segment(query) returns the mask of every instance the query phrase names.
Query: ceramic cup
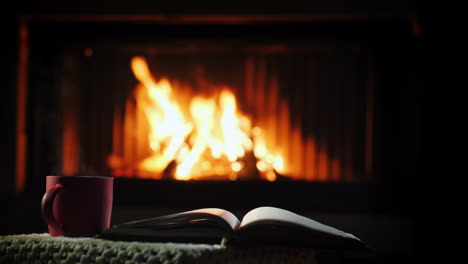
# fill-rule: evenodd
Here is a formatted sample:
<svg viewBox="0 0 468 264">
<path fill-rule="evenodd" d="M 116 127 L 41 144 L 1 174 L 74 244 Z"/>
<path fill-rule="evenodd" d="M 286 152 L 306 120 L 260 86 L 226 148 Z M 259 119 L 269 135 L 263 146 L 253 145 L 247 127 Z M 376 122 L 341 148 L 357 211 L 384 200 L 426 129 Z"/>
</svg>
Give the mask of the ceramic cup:
<svg viewBox="0 0 468 264">
<path fill-rule="evenodd" d="M 109 228 L 112 210 L 113 194 L 113 177 L 91 176 L 46 176 L 46 192 L 43 197 L 41 204 L 42 216 L 48 227 L 49 232 L 51 236 L 84 237 L 91 237 Z"/>
</svg>

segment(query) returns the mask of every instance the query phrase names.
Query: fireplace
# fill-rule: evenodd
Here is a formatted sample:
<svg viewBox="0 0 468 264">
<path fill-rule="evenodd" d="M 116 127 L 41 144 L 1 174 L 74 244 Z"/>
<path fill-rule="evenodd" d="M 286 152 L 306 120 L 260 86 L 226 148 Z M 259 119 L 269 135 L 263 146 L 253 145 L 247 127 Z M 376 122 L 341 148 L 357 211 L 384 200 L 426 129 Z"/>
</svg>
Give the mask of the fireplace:
<svg viewBox="0 0 468 264">
<path fill-rule="evenodd" d="M 20 28 L 20 51 L 18 89 L 17 190 L 38 195 L 44 190 L 44 175 L 106 175 L 116 177 L 116 203 L 121 204 L 152 204 L 177 207 L 214 206 L 229 208 L 269 204 L 288 207 L 351 210 L 376 207 L 379 183 L 389 180 L 379 174 L 385 150 L 378 145 L 385 139 L 381 124 L 387 121 L 388 114 L 378 109 L 382 94 L 391 85 L 408 85 L 407 74 L 414 34 L 407 18 L 331 17 L 280 15 L 98 15 L 94 16 L 24 16 Z"/>
</svg>

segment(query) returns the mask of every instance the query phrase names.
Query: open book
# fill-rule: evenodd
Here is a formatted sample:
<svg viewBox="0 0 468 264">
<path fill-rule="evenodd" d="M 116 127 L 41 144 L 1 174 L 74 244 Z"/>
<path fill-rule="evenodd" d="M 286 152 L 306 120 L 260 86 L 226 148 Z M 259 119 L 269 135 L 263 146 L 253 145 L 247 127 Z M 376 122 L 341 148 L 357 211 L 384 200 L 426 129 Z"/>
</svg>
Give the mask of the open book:
<svg viewBox="0 0 468 264">
<path fill-rule="evenodd" d="M 351 234 L 347 233 L 305 217 L 283 209 L 272 207 L 259 207 L 248 212 L 241 221 L 231 212 L 216 208 L 207 208 L 184 212 L 160 217 L 129 222 L 114 226 L 98 235 L 99 238 L 114 240 L 142 241 L 179 242 L 204 243 L 218 243 L 222 242 L 228 245 L 251 246 L 299 246 L 334 249 L 362 249 L 367 248 L 359 239 Z"/>
</svg>

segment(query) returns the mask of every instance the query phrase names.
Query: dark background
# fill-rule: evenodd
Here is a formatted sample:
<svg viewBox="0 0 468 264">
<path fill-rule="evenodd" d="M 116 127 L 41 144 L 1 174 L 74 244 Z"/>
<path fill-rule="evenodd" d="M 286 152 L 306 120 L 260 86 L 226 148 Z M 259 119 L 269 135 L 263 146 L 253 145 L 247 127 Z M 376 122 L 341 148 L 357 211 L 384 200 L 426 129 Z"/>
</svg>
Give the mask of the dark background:
<svg viewBox="0 0 468 264">
<path fill-rule="evenodd" d="M 431 239 L 438 231 L 427 231 L 432 225 L 433 207 L 437 200 L 432 190 L 436 181 L 429 175 L 436 169 L 431 156 L 431 150 L 435 148 L 431 126 L 434 115 L 432 108 L 432 90 L 442 71 L 443 65 L 437 63 L 442 51 L 434 48 L 434 44 L 441 40 L 441 16 L 427 3 L 412 1 L 371 1 L 367 0 L 353 1 L 315 1 L 309 4 L 304 4 L 300 1 L 241 1 L 231 2 L 209 1 L 106 1 L 97 2 L 93 1 L 15 1 L 1 11 L 0 37 L 1 41 L 0 81 L 1 101 L 0 105 L 1 137 L 0 165 L 2 169 L 0 177 L 0 203 L 3 209 L 0 225 L 0 235 L 22 233 L 45 232 L 45 226 L 41 223 L 30 223 L 40 221 L 39 201 L 15 194 L 16 100 L 16 86 L 18 31 L 18 19 L 21 15 L 40 14 L 190 14 L 198 13 L 253 14 L 301 14 L 324 15 L 330 14 L 417 17 L 421 28 L 416 57 L 420 62 L 420 68 L 414 73 L 421 76 L 420 85 L 416 85 L 409 90 L 402 91 L 397 87 L 387 87 L 380 96 L 380 110 L 389 115 L 380 127 L 384 134 L 383 151 L 388 157 L 381 162 L 391 163 L 392 171 L 381 172 L 406 180 L 404 184 L 396 181 L 388 181 L 383 191 L 387 193 L 386 203 L 392 208 L 388 213 L 378 210 L 364 214 L 309 214 L 326 223 L 342 228 L 370 242 L 386 262 L 430 258 Z M 116 211 L 115 221 L 131 216 L 146 216 L 154 213 L 146 208 L 123 207 Z"/>
</svg>

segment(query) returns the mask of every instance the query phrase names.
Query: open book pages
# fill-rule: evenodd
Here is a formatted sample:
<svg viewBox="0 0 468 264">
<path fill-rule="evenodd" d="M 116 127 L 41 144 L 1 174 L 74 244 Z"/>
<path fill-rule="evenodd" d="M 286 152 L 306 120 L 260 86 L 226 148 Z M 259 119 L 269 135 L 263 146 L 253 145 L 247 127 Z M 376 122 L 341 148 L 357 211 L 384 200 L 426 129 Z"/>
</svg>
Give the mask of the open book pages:
<svg viewBox="0 0 468 264">
<path fill-rule="evenodd" d="M 339 236 L 347 238 L 358 239 L 358 238 L 351 234 L 342 231 L 327 225 L 325 225 L 311 219 L 294 213 L 283 209 L 272 207 L 260 207 L 254 209 L 250 211 L 244 216 L 238 230 L 248 227 L 252 225 L 266 223 L 287 223 L 296 225 L 300 225 L 307 228 L 314 230 L 323 232 L 332 235 Z"/>
<path fill-rule="evenodd" d="M 115 226 L 98 235 L 102 238 L 116 240 L 200 243 L 219 243 L 224 240 L 224 245 L 235 246 L 269 246 L 308 247 L 338 249 L 354 249 L 365 248 L 364 244 L 355 236 L 284 209 L 272 207 L 259 207 L 249 211 L 241 221 L 233 214 L 226 210 L 218 208 L 205 208 L 136 221 L 128 222 Z"/>
<path fill-rule="evenodd" d="M 192 224 L 211 222 L 212 224 L 216 224 L 223 227 L 228 230 L 236 230 L 240 225 L 238 218 L 230 212 L 219 208 L 204 208 L 200 209 L 194 210 L 169 215 L 135 221 L 125 223 L 120 226 L 125 226 L 137 228 L 157 228 L 162 229 L 175 228 Z"/>
<path fill-rule="evenodd" d="M 230 212 L 223 209 L 215 208 L 204 208 L 202 209 L 193 210 L 181 214 L 200 213 L 214 215 L 219 217 L 225 220 L 230 226 L 232 230 L 237 230 L 240 225 L 240 223 L 238 219 L 235 215 Z"/>
</svg>

